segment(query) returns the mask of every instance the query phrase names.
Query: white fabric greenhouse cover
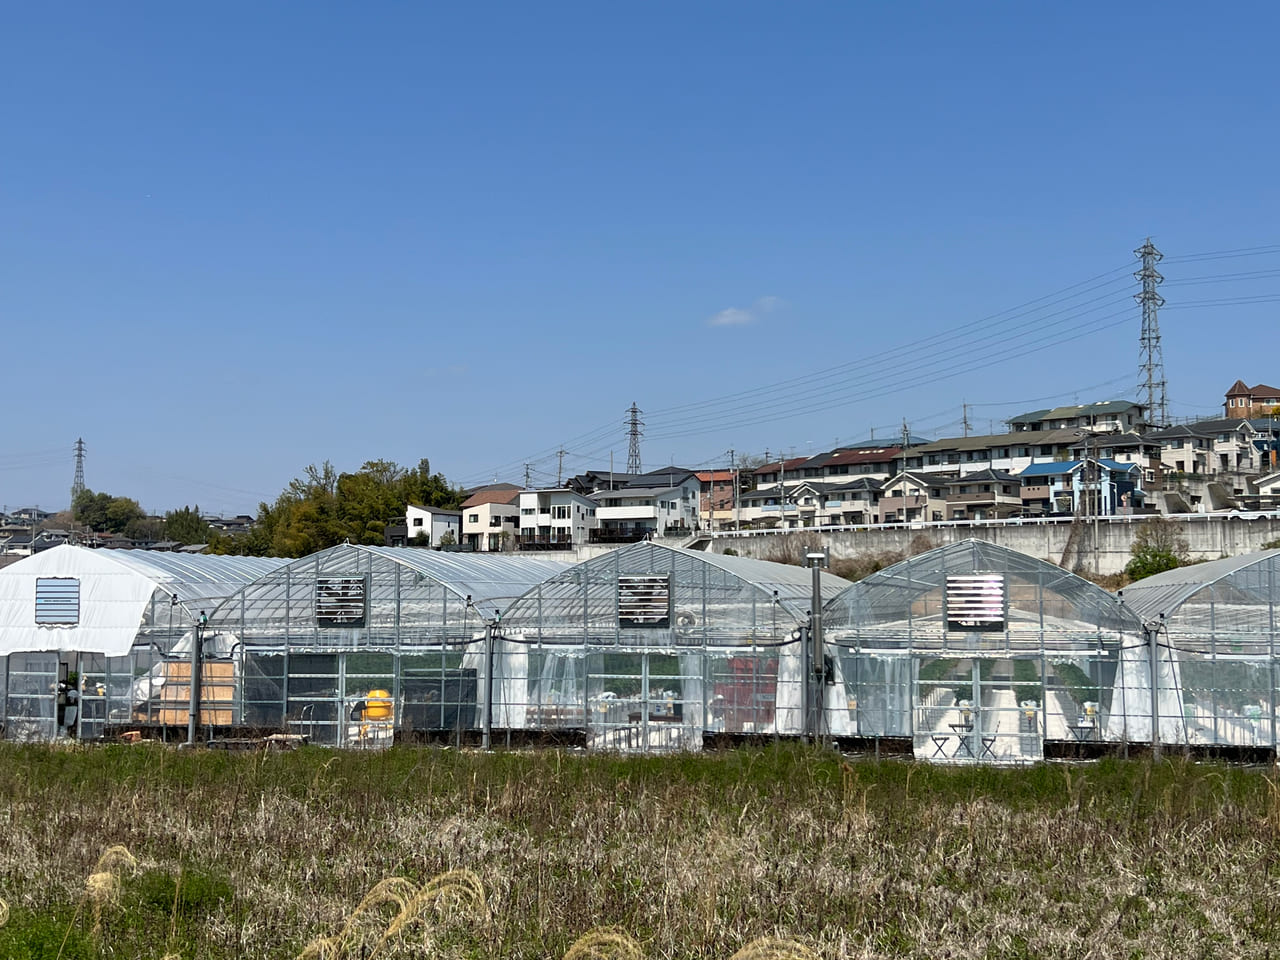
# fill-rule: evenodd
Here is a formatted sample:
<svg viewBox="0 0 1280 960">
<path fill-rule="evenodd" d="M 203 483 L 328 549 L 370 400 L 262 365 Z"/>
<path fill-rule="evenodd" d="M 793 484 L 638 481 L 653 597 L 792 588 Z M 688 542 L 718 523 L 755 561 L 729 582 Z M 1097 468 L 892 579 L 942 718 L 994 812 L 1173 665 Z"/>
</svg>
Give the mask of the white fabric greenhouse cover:
<svg viewBox="0 0 1280 960">
<path fill-rule="evenodd" d="M 286 562 L 282 559 L 193 555 L 127 550 L 94 549 L 62 544 L 0 569 L 0 656 L 23 652 L 49 651 L 94 653 L 109 656 L 125 656 L 135 642 L 155 594 L 177 596 L 182 618 L 189 620 L 198 613 L 197 607 L 211 610 L 219 599 Z M 37 580 L 73 580 L 78 586 L 78 603 L 70 623 L 36 624 Z"/>
</svg>

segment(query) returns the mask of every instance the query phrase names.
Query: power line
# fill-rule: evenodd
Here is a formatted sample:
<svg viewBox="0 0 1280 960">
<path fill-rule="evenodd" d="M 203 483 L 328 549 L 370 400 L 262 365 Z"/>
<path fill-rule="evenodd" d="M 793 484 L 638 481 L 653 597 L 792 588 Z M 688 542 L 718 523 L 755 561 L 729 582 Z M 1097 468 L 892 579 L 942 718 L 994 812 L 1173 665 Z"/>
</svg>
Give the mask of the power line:
<svg viewBox="0 0 1280 960">
<path fill-rule="evenodd" d="M 811 410 L 813 399 L 820 399 L 826 409 L 834 408 L 874 397 L 918 388 L 917 380 L 927 377 L 936 382 L 963 375 L 973 370 L 986 368 L 1002 360 L 1013 359 L 1055 348 L 1064 343 L 1119 325 L 1105 322 L 1117 317 L 1132 318 L 1132 307 L 1125 308 L 1073 326 L 1049 338 L 1038 334 L 1029 342 L 1006 342 L 1002 348 L 993 350 L 985 341 L 976 343 L 969 348 L 951 352 L 903 369 L 891 369 L 877 376 L 861 378 L 855 387 L 849 387 L 842 391 L 825 388 L 816 391 L 801 391 L 781 402 L 771 399 L 744 405 L 741 409 L 694 420 L 651 435 L 650 439 L 655 440 L 697 435 L 732 425 L 739 426 L 776 422 Z M 1045 325 L 1040 332 L 1065 324 L 1074 317 Z M 753 411 L 760 411 L 761 415 L 749 418 L 743 415 Z M 1117 305 L 1130 299 L 1124 297 L 1110 305 Z M 962 363 L 972 357 L 974 362 Z"/>
<path fill-rule="evenodd" d="M 936 345 L 963 337 L 966 331 L 979 327 L 987 328 L 995 321 L 1004 323 L 1038 313 L 1046 309 L 1118 283 L 1128 283 L 1132 264 L 1128 264 L 1011 308 L 907 344 L 814 372 L 712 399 L 687 403 L 650 411 L 651 417 L 701 407 L 731 403 L 743 397 L 756 396 L 762 391 L 772 391 L 800 384 L 812 383 L 816 379 L 836 376 L 864 367 L 867 363 L 906 354 L 916 353 Z M 1068 296 L 1061 296 L 1071 290 L 1078 290 Z M 1108 277 L 1113 278 L 1101 283 L 1096 282 Z M 1042 305 L 1033 310 L 1027 309 L 1037 304 Z"/>
</svg>

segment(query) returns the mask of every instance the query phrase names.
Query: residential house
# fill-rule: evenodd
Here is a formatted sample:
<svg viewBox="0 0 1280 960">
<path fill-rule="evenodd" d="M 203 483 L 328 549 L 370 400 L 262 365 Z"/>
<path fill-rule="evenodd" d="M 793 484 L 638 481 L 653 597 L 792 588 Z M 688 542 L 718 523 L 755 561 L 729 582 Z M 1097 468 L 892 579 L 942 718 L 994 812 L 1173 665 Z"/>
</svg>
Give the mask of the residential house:
<svg viewBox="0 0 1280 960">
<path fill-rule="evenodd" d="M 570 550 L 576 545 L 589 542 L 590 532 L 598 526 L 597 505 L 592 499 L 566 488 L 519 491 L 519 521 L 518 548 L 523 551 L 540 550 Z"/>
<path fill-rule="evenodd" d="M 700 484 L 699 503 L 699 517 L 702 527 L 710 529 L 733 529 L 737 522 L 738 497 L 742 490 L 734 490 L 740 485 L 740 472 L 736 470 L 707 470 L 695 472 Z"/>
<path fill-rule="evenodd" d="M 958 479 L 956 474 L 927 473 L 920 471 L 901 472 L 884 482 L 879 503 L 879 522 L 884 523 L 907 522 L 937 522 L 947 519 L 947 498 L 951 481 Z"/>
<path fill-rule="evenodd" d="M 1070 448 L 1083 437 L 1084 431 L 1078 427 L 943 439 L 908 449 L 905 454 L 905 469 L 910 472 L 930 473 L 957 472 L 966 469 L 992 469 L 1016 475 L 1032 463 L 1069 459 Z"/>
<path fill-rule="evenodd" d="M 1237 380 L 1226 393 L 1224 405 L 1224 417 L 1232 419 L 1248 419 L 1266 416 L 1273 413 L 1280 413 L 1280 389 L 1261 384 L 1249 388 L 1242 380 Z"/>
<path fill-rule="evenodd" d="M 1027 515 L 1079 514 L 1086 515 L 1110 515 L 1131 513 L 1144 504 L 1144 493 L 1142 487 L 1143 468 L 1135 463 L 1125 463 L 1112 459 L 1090 458 L 1054 463 L 1035 464 L 1025 469 L 1020 476 L 1020 497 Z"/>
<path fill-rule="evenodd" d="M 461 544 L 461 511 L 411 504 L 406 507 L 405 523 L 407 534 L 407 546 L 440 546 L 443 541 Z"/>
<path fill-rule="evenodd" d="M 509 549 L 515 549 L 520 527 L 519 502 L 520 488 L 510 484 L 495 484 L 474 491 L 461 505 L 462 525 L 462 541 L 474 551 L 483 552 L 497 552 Z"/>
<path fill-rule="evenodd" d="M 593 543 L 627 543 L 650 537 L 685 536 L 699 528 L 701 484 L 696 472 L 681 468 L 670 467 L 633 477 L 624 487 L 613 490 L 600 490 L 590 497 L 597 505 L 598 528 L 589 535 Z"/>
<path fill-rule="evenodd" d="M 1022 512 L 1021 484 L 1018 478 L 1002 470 L 986 469 L 959 476 L 945 484 L 946 520 L 982 520 L 1000 519 Z"/>
<path fill-rule="evenodd" d="M 796 509 L 800 526 L 860 525 L 878 522 L 878 510 L 881 498 L 881 481 L 871 477 L 860 477 L 853 480 L 841 482 L 806 481 L 792 491 L 792 504 Z"/>
<path fill-rule="evenodd" d="M 1149 426 L 1146 420 L 1146 408 L 1142 405 L 1128 400 L 1113 400 L 1080 405 L 1072 405 L 1029 412 L 1013 417 L 1006 421 L 1012 432 L 1042 432 L 1067 429 L 1077 429 L 1093 433 L 1117 433 L 1140 432 Z"/>
</svg>

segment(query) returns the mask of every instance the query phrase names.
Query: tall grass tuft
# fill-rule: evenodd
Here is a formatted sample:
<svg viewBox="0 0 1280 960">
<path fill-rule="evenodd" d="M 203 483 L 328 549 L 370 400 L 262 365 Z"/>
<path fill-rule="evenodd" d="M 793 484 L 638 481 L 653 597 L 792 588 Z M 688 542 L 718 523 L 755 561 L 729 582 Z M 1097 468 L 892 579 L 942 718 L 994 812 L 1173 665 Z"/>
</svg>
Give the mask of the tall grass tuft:
<svg viewBox="0 0 1280 960">
<path fill-rule="evenodd" d="M 336 960 L 350 955 L 375 935 L 381 923 L 372 921 L 380 917 L 380 908 L 392 904 L 396 912 L 386 924 L 373 947 L 362 951 L 361 956 L 372 958 L 414 923 L 425 919 L 433 910 L 445 917 L 470 915 L 482 921 L 488 920 L 486 895 L 482 881 L 472 870 L 456 869 L 434 876 L 420 888 L 410 879 L 397 876 L 384 878 L 369 890 L 346 919 L 338 933 L 313 939 L 299 955 L 298 960 Z"/>
<path fill-rule="evenodd" d="M 626 934 L 612 928 L 600 928 L 589 931 L 577 939 L 565 953 L 564 960 L 644 960 L 645 954 L 639 943 Z"/>
<path fill-rule="evenodd" d="M 0 927 L 3 927 L 8 922 L 9 914 L 9 908 L 7 903 L 2 899 L 0 899 Z"/>
<path fill-rule="evenodd" d="M 732 956 L 729 960 L 819 960 L 817 954 L 806 946 L 795 941 L 769 937 L 765 937 L 750 942 Z"/>
<path fill-rule="evenodd" d="M 91 906 L 93 918 L 92 934 L 96 937 L 101 933 L 102 916 L 105 908 L 116 905 L 119 901 L 122 876 L 127 870 L 131 876 L 137 872 L 137 860 L 123 845 L 115 845 L 107 848 L 100 857 L 94 870 L 85 881 L 85 898 Z"/>
</svg>

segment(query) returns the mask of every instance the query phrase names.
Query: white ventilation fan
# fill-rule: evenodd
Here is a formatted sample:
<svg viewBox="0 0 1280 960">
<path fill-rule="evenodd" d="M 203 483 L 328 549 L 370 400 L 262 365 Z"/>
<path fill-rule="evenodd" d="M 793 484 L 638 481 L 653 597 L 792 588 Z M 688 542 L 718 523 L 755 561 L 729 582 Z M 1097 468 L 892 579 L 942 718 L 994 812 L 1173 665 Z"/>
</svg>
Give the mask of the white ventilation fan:
<svg viewBox="0 0 1280 960">
<path fill-rule="evenodd" d="M 699 621 L 696 613 L 691 610 L 685 609 L 680 609 L 676 611 L 675 620 L 675 632 L 681 636 L 686 636 L 692 633 L 699 625 Z"/>
</svg>

